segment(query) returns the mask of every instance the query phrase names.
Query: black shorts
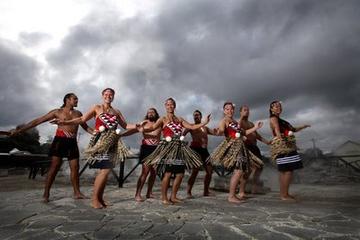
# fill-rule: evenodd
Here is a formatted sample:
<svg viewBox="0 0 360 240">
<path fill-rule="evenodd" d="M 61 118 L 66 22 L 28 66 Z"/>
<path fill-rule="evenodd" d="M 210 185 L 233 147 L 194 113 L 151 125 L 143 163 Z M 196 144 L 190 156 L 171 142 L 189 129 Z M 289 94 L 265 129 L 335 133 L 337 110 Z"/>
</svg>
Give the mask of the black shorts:
<svg viewBox="0 0 360 240">
<path fill-rule="evenodd" d="M 288 154 L 278 155 L 276 159 L 278 170 L 282 172 L 287 171 L 292 171 L 294 170 L 303 168 L 303 164 L 300 157 L 296 151 L 293 152 Z"/>
<path fill-rule="evenodd" d="M 168 165 L 168 163 L 165 167 L 165 172 L 170 172 L 174 174 L 181 174 L 179 173 L 184 174 L 185 172 L 185 165 Z"/>
<path fill-rule="evenodd" d="M 114 164 L 109 160 L 105 160 L 101 161 L 96 161 L 88 166 L 90 167 L 88 168 L 93 169 L 110 169 L 114 168 Z"/>
<path fill-rule="evenodd" d="M 55 136 L 50 148 L 49 155 L 50 157 L 53 156 L 64 158 L 67 158 L 68 160 L 79 159 L 79 151 L 76 138 L 68 138 Z"/>
<path fill-rule="evenodd" d="M 143 163 L 143 159 L 144 159 L 152 153 L 157 147 L 156 145 L 141 145 L 139 156 L 139 162 L 142 163 Z"/>
<path fill-rule="evenodd" d="M 208 159 L 210 155 L 207 148 L 199 147 L 191 147 L 192 151 L 193 150 L 200 155 L 202 163 L 203 163 L 203 166 L 205 166 L 209 164 L 210 164 L 210 163 L 209 159 Z"/>
</svg>

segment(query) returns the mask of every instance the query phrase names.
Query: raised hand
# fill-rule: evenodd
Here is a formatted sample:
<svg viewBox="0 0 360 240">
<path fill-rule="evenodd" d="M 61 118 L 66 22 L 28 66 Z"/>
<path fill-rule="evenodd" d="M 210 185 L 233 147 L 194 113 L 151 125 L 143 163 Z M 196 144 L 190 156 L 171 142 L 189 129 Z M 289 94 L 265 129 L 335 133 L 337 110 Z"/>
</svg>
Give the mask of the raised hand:
<svg viewBox="0 0 360 240">
<path fill-rule="evenodd" d="M 64 121 L 57 118 L 55 118 L 50 121 L 49 122 L 49 123 L 57 125 L 62 125 Z"/>
<path fill-rule="evenodd" d="M 208 114 L 205 121 L 205 125 L 209 123 L 211 118 L 211 114 Z"/>
<path fill-rule="evenodd" d="M 255 124 L 255 125 L 257 129 L 259 129 L 263 126 L 263 122 L 259 121 Z"/>
</svg>

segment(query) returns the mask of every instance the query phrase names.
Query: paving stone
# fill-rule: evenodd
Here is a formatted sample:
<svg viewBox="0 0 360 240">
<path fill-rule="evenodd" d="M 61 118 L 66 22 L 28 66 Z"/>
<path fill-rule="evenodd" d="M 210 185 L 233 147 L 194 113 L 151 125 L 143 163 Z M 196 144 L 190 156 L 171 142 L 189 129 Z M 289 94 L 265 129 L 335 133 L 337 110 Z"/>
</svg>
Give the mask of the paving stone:
<svg viewBox="0 0 360 240">
<path fill-rule="evenodd" d="M 316 230 L 317 229 L 306 229 L 299 227 L 300 228 L 286 227 L 275 227 L 274 229 L 279 232 L 291 234 L 289 235 L 294 236 L 303 239 L 312 239 L 324 233 L 324 232 Z"/>
<path fill-rule="evenodd" d="M 96 231 L 102 227 L 103 223 L 98 221 L 86 221 L 82 222 L 68 222 L 56 228 L 57 231 L 67 233 L 86 233 Z"/>
<path fill-rule="evenodd" d="M 52 189 L 52 201 L 48 204 L 42 204 L 36 201 L 41 200 L 42 190 L 25 190 L 0 193 L 0 238 L 21 239 L 165 239 L 177 239 L 181 240 L 196 239 L 257 239 L 261 240 L 274 239 L 280 240 L 295 239 L 360 239 L 359 224 L 360 214 L 359 205 L 360 193 L 353 190 L 358 186 L 316 186 L 292 185 L 292 190 L 302 197 L 301 201 L 293 204 L 285 203 L 279 200 L 277 192 L 271 192 L 264 195 L 256 195 L 243 204 L 231 204 L 226 201 L 227 193 L 216 192 L 216 197 L 204 198 L 200 197 L 202 189 L 202 182 L 195 184 L 194 193 L 197 198 L 187 200 L 183 203 L 170 206 L 164 206 L 159 199 L 151 199 L 141 203 L 136 203 L 133 198 L 136 182 L 126 184 L 125 188 L 119 189 L 115 186 L 106 187 L 106 199 L 115 204 L 106 209 L 96 210 L 89 207 L 89 200 L 75 200 L 71 198 L 72 189 L 70 184 L 66 187 Z M 90 196 L 93 186 L 82 186 L 82 191 Z M 157 185 L 154 190 L 154 194 L 160 195 L 160 189 Z M 180 190 L 180 196 L 185 194 L 185 185 Z M 349 196 L 349 202 L 344 196 Z"/>
<path fill-rule="evenodd" d="M 44 228 L 53 229 L 67 221 L 66 219 L 62 217 L 52 216 L 46 216 L 42 218 L 38 218 L 37 220 L 33 220 L 26 228 L 31 230 Z"/>
<path fill-rule="evenodd" d="M 25 227 L 21 225 L 17 224 L 15 225 L 9 225 L 0 227 L 0 236 L 2 239 L 6 239 L 7 238 L 15 235 L 19 233 L 20 232 L 24 231 Z"/>
<path fill-rule="evenodd" d="M 226 227 L 222 225 L 218 224 L 209 224 L 204 226 L 205 230 L 206 229 L 207 234 L 211 239 L 215 240 L 219 239 L 220 240 L 225 240 L 223 239 L 230 240 L 235 239 L 233 240 L 240 239 L 250 239 L 250 235 L 248 238 L 246 235 L 241 234 L 235 230 L 230 227 Z"/>
<path fill-rule="evenodd" d="M 291 239 L 291 238 L 281 233 L 279 233 L 272 231 L 269 229 L 265 229 L 263 224 L 252 224 L 248 225 L 235 225 L 245 233 L 253 238 L 253 239 L 264 240 L 274 239 L 279 240 L 287 240 Z"/>
</svg>

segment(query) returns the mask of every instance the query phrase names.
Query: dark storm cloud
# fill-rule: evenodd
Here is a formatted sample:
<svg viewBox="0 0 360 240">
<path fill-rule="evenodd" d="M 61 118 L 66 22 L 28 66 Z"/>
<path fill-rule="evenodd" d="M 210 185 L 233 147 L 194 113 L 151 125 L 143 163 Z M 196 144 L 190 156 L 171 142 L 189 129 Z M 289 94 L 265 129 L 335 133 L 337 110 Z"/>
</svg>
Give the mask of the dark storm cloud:
<svg viewBox="0 0 360 240">
<path fill-rule="evenodd" d="M 202 111 L 216 111 L 214 123 L 220 119 L 222 102 L 230 99 L 238 105 L 245 103 L 251 106 L 253 119 L 268 118 L 268 103 L 275 99 L 284 101 L 284 116 L 296 123 L 307 120 L 315 127 L 311 133 L 317 135 L 340 136 L 359 139 L 359 130 L 352 130 L 359 117 L 359 97 L 360 32 L 359 17 L 360 3 L 356 1 L 288 1 L 284 0 L 258 1 L 166 1 L 153 18 L 144 18 L 140 15 L 129 19 L 122 19 L 112 10 L 93 12 L 79 24 L 72 27 L 59 48 L 51 51 L 46 57 L 54 73 L 50 80 L 54 96 L 63 96 L 64 92 L 74 91 L 80 96 L 80 106 L 87 106 L 100 101 L 100 90 L 98 85 L 114 87 L 117 91 L 115 103 L 124 113 L 130 123 L 142 117 L 148 107 L 155 106 L 163 113 L 163 100 L 170 96 L 175 97 L 178 102 L 178 113 L 191 117 L 189 110 L 203 107 Z M 193 103 L 189 102 L 194 94 L 199 94 L 204 99 L 208 98 L 212 105 L 206 107 L 203 101 Z M 342 116 L 346 116 L 347 129 L 341 129 Z M 330 118 L 333 123 L 326 126 L 320 123 Z"/>
<path fill-rule="evenodd" d="M 0 41 L 0 80 L 1 84 L 0 95 L 0 110 L 2 114 L 0 114 L 0 126 L 5 126 L 14 125 L 22 123 L 32 116 L 34 112 L 37 112 L 42 107 L 35 103 L 39 89 L 36 84 L 39 70 L 37 63 L 32 59 L 23 54 L 16 49 L 14 45 L 1 39 Z"/>
<path fill-rule="evenodd" d="M 360 30 L 358 25 L 360 5 L 357 1 L 256 1 L 234 2 L 231 6 L 218 2 L 200 1 L 185 8 L 186 3 L 181 2 L 174 6 L 168 8 L 164 7 L 164 15 L 159 17 L 160 38 L 165 42 L 166 65 L 174 81 L 189 85 L 195 79 L 201 82 L 212 82 L 205 85 L 205 89 L 211 97 L 219 100 L 230 97 L 237 102 L 251 102 L 257 106 L 274 98 L 284 99 L 305 96 L 316 99 L 320 98 L 333 104 L 353 108 L 359 106 L 359 99 L 356 92 L 359 88 L 359 73 L 360 54 L 359 50 Z M 185 37 L 189 35 L 201 35 L 203 30 L 203 37 L 192 41 Z M 336 100 L 333 96 L 339 93 L 349 92 L 345 98 L 342 93 Z M 204 86 L 194 84 L 195 89 L 204 91 Z"/>
</svg>

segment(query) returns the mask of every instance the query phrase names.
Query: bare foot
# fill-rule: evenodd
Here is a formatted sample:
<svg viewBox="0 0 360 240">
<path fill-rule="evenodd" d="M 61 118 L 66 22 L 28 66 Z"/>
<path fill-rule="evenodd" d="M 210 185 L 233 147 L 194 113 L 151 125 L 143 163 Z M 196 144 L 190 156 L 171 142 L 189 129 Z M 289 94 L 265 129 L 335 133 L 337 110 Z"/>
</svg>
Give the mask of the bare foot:
<svg viewBox="0 0 360 240">
<path fill-rule="evenodd" d="M 231 197 L 228 197 L 228 202 L 233 203 L 239 204 L 240 203 L 244 203 L 245 201 L 239 199 L 235 196 Z"/>
<path fill-rule="evenodd" d="M 156 197 L 152 194 L 154 193 L 149 193 L 151 194 L 147 194 L 146 197 L 146 198 L 151 199 L 155 198 Z"/>
<path fill-rule="evenodd" d="M 191 193 L 187 193 L 187 199 L 193 199 L 194 198 L 192 194 Z"/>
<path fill-rule="evenodd" d="M 240 200 L 244 200 L 248 198 L 249 198 L 245 193 L 241 193 L 235 196 Z"/>
<path fill-rule="evenodd" d="M 162 200 L 162 204 L 167 205 L 173 205 L 173 202 L 172 202 L 168 200 Z"/>
<path fill-rule="evenodd" d="M 85 196 L 85 195 L 81 193 L 74 194 L 74 197 L 72 198 L 77 199 L 89 199 L 89 198 Z"/>
<path fill-rule="evenodd" d="M 293 199 L 295 199 L 295 196 L 288 194 L 288 198 L 289 197 Z"/>
<path fill-rule="evenodd" d="M 177 203 L 182 203 L 183 201 L 182 200 L 175 197 L 176 198 L 170 198 L 170 201 L 174 203 L 174 204 Z"/>
<path fill-rule="evenodd" d="M 143 198 L 139 195 L 140 196 L 135 196 L 135 201 L 138 202 L 142 202 L 146 200 Z"/>
<path fill-rule="evenodd" d="M 48 193 L 44 193 L 43 195 L 43 199 L 42 202 L 44 203 L 48 203 L 49 201 L 49 194 Z"/>
<path fill-rule="evenodd" d="M 91 208 L 92 207 L 96 209 L 100 209 L 104 208 L 104 207 L 100 201 L 95 201 L 93 200 L 91 204 Z"/>
<path fill-rule="evenodd" d="M 281 201 L 291 202 L 295 202 L 297 201 L 293 198 L 288 196 L 284 197 L 280 197 Z"/>
<path fill-rule="evenodd" d="M 207 197 L 211 197 L 216 196 L 213 192 L 204 192 L 203 196 Z"/>
</svg>

